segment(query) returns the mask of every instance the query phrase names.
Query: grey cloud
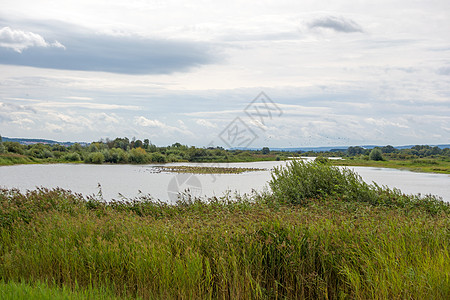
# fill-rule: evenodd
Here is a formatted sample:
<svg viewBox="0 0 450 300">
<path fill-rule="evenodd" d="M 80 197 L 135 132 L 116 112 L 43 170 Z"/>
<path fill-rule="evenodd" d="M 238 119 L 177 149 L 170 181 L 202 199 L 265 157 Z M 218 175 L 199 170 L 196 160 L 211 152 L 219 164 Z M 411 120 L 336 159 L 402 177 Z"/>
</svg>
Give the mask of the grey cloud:
<svg viewBox="0 0 450 300">
<path fill-rule="evenodd" d="M 194 67 L 217 62 L 211 45 L 204 43 L 197 43 L 177 40 L 159 39 L 151 39 L 135 36 L 118 36 L 94 34 L 82 29 L 74 30 L 73 25 L 68 25 L 65 31 L 49 33 L 49 27 L 41 27 L 52 38 L 56 38 L 66 48 L 58 47 L 29 47 L 20 52 L 10 48 L 0 47 L 0 64 L 29 66 L 33 67 L 57 69 L 106 72 L 128 74 L 165 74 L 180 71 L 186 71 Z"/>
<path fill-rule="evenodd" d="M 328 16 L 326 17 L 319 18 L 313 21 L 309 24 L 309 28 L 326 28 L 331 29 L 337 32 L 351 33 L 352 32 L 363 32 L 362 27 L 354 21 L 350 19 L 348 19 L 341 17 Z"/>
</svg>

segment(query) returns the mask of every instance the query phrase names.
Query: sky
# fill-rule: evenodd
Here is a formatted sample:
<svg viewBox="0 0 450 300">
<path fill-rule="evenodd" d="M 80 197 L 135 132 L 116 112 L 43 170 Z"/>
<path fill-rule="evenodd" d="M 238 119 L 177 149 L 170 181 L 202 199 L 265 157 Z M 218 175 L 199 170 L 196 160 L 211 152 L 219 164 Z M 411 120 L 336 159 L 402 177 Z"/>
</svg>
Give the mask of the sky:
<svg viewBox="0 0 450 300">
<path fill-rule="evenodd" d="M 304 147 L 323 146 L 441 144 L 450 143 L 450 1 L 297 1 L 293 0 L 225 1 L 169 1 L 162 0 L 92 1 L 78 0 L 53 1 L 1 0 L 0 21 L 0 136 L 51 139 L 61 141 L 90 141 L 119 137 L 146 139 L 159 146 L 171 145 L 176 142 L 203 147 Z"/>
</svg>

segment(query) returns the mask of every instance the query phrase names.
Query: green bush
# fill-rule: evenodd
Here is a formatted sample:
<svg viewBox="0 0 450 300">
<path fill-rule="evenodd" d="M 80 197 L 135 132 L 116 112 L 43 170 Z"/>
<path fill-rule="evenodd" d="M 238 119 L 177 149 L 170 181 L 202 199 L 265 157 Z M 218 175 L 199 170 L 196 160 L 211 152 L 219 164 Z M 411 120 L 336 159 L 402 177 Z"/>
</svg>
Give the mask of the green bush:
<svg viewBox="0 0 450 300">
<path fill-rule="evenodd" d="M 4 147 L 6 148 L 7 152 L 19 154 L 23 155 L 24 154 L 25 154 L 24 146 L 17 142 L 3 142 Z"/>
<path fill-rule="evenodd" d="M 163 155 L 159 153 L 152 153 L 151 156 L 151 161 L 157 163 L 165 163 L 166 161 L 166 157 Z"/>
<path fill-rule="evenodd" d="M 347 168 L 340 168 L 335 166 L 313 162 L 307 162 L 294 160 L 285 168 L 276 168 L 272 173 L 272 179 L 269 183 L 272 190 L 274 199 L 280 203 L 297 204 L 307 204 L 309 199 L 318 198 L 333 198 L 341 201 L 352 202 L 366 202 L 372 205 L 413 209 L 418 208 L 428 212 L 432 214 L 436 214 L 442 211 L 450 212 L 450 205 L 444 202 L 439 198 L 431 195 L 427 195 L 423 197 L 416 195 L 409 196 L 404 194 L 399 190 L 377 185 L 376 183 L 368 184 L 362 180 L 361 176 L 355 172 Z"/>
<path fill-rule="evenodd" d="M 130 150 L 129 153 L 128 159 L 130 163 L 143 164 L 148 163 L 149 161 L 149 156 L 143 148 L 134 148 Z"/>
<path fill-rule="evenodd" d="M 321 164 L 328 163 L 329 163 L 329 159 L 323 156 L 320 156 L 316 157 L 314 161 L 318 163 L 323 163 Z"/>
<path fill-rule="evenodd" d="M 105 161 L 104 155 L 100 152 L 92 152 L 94 153 L 90 153 L 85 160 L 86 163 L 101 164 Z"/>
<path fill-rule="evenodd" d="M 286 168 L 275 168 L 272 174 L 272 179 L 269 184 L 276 199 L 284 203 L 299 204 L 305 203 L 307 199 L 330 196 L 338 196 L 346 200 L 350 200 L 371 201 L 374 197 L 374 193 L 368 184 L 364 182 L 358 174 L 349 169 L 344 169 L 326 164 L 315 162 L 306 162 L 297 160 L 293 160 Z"/>
<path fill-rule="evenodd" d="M 70 153 L 65 155 L 64 155 L 63 159 L 67 161 L 71 161 L 72 162 L 77 161 L 81 161 L 81 158 L 79 154 L 77 153 Z"/>
<path fill-rule="evenodd" d="M 382 153 L 380 149 L 376 148 L 375 148 L 373 149 L 372 149 L 369 155 L 369 159 L 371 160 L 378 161 L 382 161 L 383 159 Z"/>
</svg>

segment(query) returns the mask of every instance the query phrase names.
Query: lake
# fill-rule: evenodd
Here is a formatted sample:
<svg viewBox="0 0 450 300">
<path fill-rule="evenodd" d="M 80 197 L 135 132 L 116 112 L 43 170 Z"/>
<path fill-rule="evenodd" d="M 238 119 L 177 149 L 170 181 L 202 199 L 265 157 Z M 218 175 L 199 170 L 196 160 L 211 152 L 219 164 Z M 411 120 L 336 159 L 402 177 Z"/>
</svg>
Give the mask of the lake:
<svg viewBox="0 0 450 300">
<path fill-rule="evenodd" d="M 129 198 L 149 194 L 162 201 L 175 201 L 179 192 L 189 189 L 190 193 L 195 196 L 220 196 L 227 191 L 243 193 L 249 193 L 253 190 L 261 191 L 267 186 L 267 182 L 271 179 L 270 170 L 277 166 L 284 166 L 286 162 L 223 163 L 207 163 L 203 164 L 189 163 L 178 163 L 166 164 L 166 166 L 187 165 L 194 165 L 262 168 L 267 170 L 237 174 L 191 174 L 159 172 L 154 167 L 159 165 L 104 165 L 70 164 L 26 165 L 0 166 L 0 187 L 13 188 L 18 188 L 22 191 L 42 186 L 50 188 L 59 187 L 87 195 L 97 195 L 101 189 L 104 200 L 119 199 L 123 197 Z M 445 174 L 420 173 L 394 169 L 366 167 L 349 167 L 359 173 L 365 181 L 370 183 L 375 180 L 376 184 L 399 188 L 405 193 L 433 194 L 442 197 L 445 201 L 450 202 L 450 176 Z"/>
</svg>

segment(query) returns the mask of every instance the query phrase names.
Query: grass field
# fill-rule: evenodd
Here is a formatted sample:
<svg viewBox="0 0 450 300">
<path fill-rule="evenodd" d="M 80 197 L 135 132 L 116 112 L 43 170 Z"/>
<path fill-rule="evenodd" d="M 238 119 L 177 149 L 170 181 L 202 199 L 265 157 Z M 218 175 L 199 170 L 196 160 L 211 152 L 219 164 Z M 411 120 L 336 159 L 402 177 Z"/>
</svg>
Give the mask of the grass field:
<svg viewBox="0 0 450 300">
<path fill-rule="evenodd" d="M 41 189 L 23 194 L 15 190 L 0 190 L 0 294 L 32 292 L 36 295 L 54 293 L 106 300 L 112 296 L 149 299 L 306 299 L 448 299 L 450 295 L 450 205 L 431 197 L 425 198 L 405 196 L 401 192 L 366 184 L 353 172 L 340 170 L 327 164 L 292 162 L 288 168 L 275 170 L 270 184 L 273 192 L 243 197 L 212 198 L 207 201 L 187 198 L 173 206 L 144 197 L 128 201 L 107 203 L 65 191 Z"/>
</svg>

